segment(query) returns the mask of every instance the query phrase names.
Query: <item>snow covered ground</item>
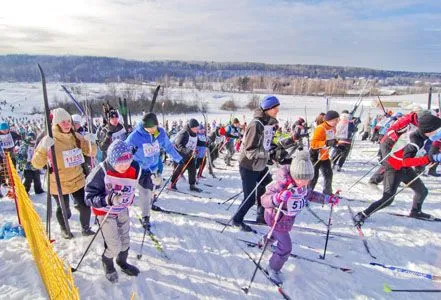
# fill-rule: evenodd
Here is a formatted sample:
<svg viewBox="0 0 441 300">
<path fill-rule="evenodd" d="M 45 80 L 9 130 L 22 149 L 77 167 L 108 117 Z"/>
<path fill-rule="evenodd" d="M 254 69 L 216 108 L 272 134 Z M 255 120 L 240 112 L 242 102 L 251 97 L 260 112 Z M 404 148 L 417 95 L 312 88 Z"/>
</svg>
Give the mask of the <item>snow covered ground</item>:
<svg viewBox="0 0 441 300">
<path fill-rule="evenodd" d="M 82 299 L 128 299 L 135 291 L 135 299 L 281 299 L 277 290 L 259 271 L 247 297 L 240 288 L 247 285 L 254 269 L 254 265 L 241 248 L 246 248 L 257 260 L 260 250 L 248 247 L 236 238 L 257 241 L 261 236 L 251 233 L 244 233 L 230 227 L 221 235 L 222 225 L 209 219 L 229 219 L 237 208 L 242 197 L 227 212 L 226 205 L 217 204 L 242 190 L 237 166 L 227 168 L 219 159 L 217 164 L 227 170 L 214 170 L 220 181 L 205 174 L 207 178 L 200 181 L 200 187 L 211 194 L 202 194 L 203 199 L 173 192 L 163 193 L 158 203 L 163 208 L 201 216 L 205 218 L 190 217 L 152 212 L 153 231 L 158 237 L 170 259 L 163 258 L 147 236 L 142 258 L 138 261 L 136 257 L 140 249 L 143 231 L 133 211 L 140 211 L 136 204 L 131 210 L 131 246 L 129 260 L 141 269 L 139 277 L 132 278 L 120 273 L 120 283 L 112 285 L 104 277 L 100 258 L 103 251 L 102 239 L 99 235 L 74 277 Z M 290 257 L 283 270 L 285 280 L 284 289 L 292 299 L 438 299 L 437 293 L 404 293 L 386 294 L 383 290 L 384 282 L 397 289 L 432 289 L 441 288 L 441 284 L 427 279 L 408 275 L 370 266 L 370 261 L 407 268 L 416 271 L 441 275 L 441 230 L 438 223 L 391 216 L 387 212 L 409 213 L 412 201 L 412 192 L 407 190 L 398 196 L 393 205 L 373 215 L 365 224 L 363 228 L 375 260 L 368 255 L 354 228 L 347 207 L 348 203 L 356 213 L 381 196 L 381 191 L 362 183 L 356 186 L 349 192 L 344 192 L 352 183 L 372 167 L 373 163 L 363 164 L 375 155 L 376 146 L 358 139 L 343 172 L 334 174 L 334 189 L 342 189 L 343 196 L 361 201 L 342 201 L 334 208 L 333 223 L 325 262 L 353 269 L 353 273 L 347 273 L 316 263 Z M 43 299 L 47 297 L 26 242 L 23 238 L 15 238 L 0 242 L 0 299 Z M 324 247 L 326 227 L 305 209 L 296 220 L 296 226 L 316 229 L 323 232 L 295 228 L 291 233 L 294 253 L 319 261 Z M 70 222 L 75 239 L 62 240 L 56 220 L 52 219 L 52 224 L 55 249 L 68 264 L 76 266 L 91 237 L 81 237 L 78 213 L 71 204 L 73 215 Z M 318 111 L 324 110 L 323 98 L 282 96 L 281 119 L 303 114 L 304 106 L 308 106 L 308 118 L 312 119 Z M 439 179 L 432 177 L 422 177 L 430 191 L 422 210 L 441 218 Z M 35 93 L 24 93 L 29 90 L 27 85 L 12 93 L 12 84 L 0 84 L 0 100 L 18 101 L 26 95 L 31 107 L 41 100 L 41 90 L 35 87 Z M 5 198 L 0 201 L 0 224 L 16 221 L 14 202 Z M 45 195 L 36 196 L 31 189 L 31 197 L 40 216 L 44 221 L 46 212 Z M 355 99 L 334 99 L 331 107 L 338 110 L 352 108 Z M 311 203 L 311 209 L 327 222 L 330 207 Z M 216 99 L 212 99 L 206 94 L 212 108 L 209 118 L 219 118 Z M 401 97 L 417 103 L 425 103 L 427 95 Z M 178 189 L 188 191 L 188 185 L 182 179 L 178 184 Z M 261 235 L 267 232 L 267 226 L 253 226 Z M 255 208 L 249 211 L 248 220 L 255 217 Z M 244 110 L 247 120 L 251 120 L 251 114 Z M 269 256 L 268 252 L 263 259 L 265 266 Z M 59 88 L 50 86 L 49 93 Z"/>
</svg>

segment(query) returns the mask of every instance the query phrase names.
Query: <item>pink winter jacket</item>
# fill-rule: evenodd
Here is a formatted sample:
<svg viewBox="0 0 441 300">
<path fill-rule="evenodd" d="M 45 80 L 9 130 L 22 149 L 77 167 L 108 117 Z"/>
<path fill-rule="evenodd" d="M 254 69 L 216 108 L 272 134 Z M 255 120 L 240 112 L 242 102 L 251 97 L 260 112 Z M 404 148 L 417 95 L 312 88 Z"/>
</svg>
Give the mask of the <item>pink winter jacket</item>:
<svg viewBox="0 0 441 300">
<path fill-rule="evenodd" d="M 296 215 L 302 210 L 308 201 L 320 203 L 329 203 L 330 196 L 307 189 L 307 187 L 300 187 L 300 188 L 293 186 L 291 190 L 293 194 L 291 198 L 294 209 L 291 209 L 291 215 L 288 214 L 287 202 L 283 204 L 281 213 L 279 215 L 279 219 L 274 230 L 281 232 L 290 232 L 294 223 Z M 295 183 L 289 173 L 289 165 L 281 167 L 277 172 L 275 180 L 267 186 L 264 195 L 262 195 L 261 200 L 262 205 L 265 209 L 264 217 L 266 222 L 269 226 L 273 226 L 277 210 L 276 211 L 277 205 L 272 201 L 280 192 L 287 189 L 290 184 L 295 185 Z"/>
</svg>

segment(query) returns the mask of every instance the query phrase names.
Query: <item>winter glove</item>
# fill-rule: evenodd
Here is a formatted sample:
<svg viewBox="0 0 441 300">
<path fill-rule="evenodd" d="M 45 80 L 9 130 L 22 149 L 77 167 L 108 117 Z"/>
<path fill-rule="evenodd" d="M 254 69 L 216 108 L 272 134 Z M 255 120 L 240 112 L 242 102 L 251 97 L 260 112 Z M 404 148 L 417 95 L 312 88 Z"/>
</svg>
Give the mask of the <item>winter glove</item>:
<svg viewBox="0 0 441 300">
<path fill-rule="evenodd" d="M 439 162 L 437 163 L 441 162 L 441 153 L 437 153 L 439 154 L 434 154 L 432 157 L 432 162 Z"/>
<path fill-rule="evenodd" d="M 118 205 L 121 203 L 122 198 L 121 194 L 116 193 L 112 192 L 106 196 L 106 201 L 109 206 Z"/>
<path fill-rule="evenodd" d="M 279 206 L 281 202 L 285 202 L 285 203 L 291 198 L 292 194 L 293 193 L 289 190 L 284 190 L 275 195 L 275 196 L 273 199 L 273 203 L 277 206 Z"/>
<path fill-rule="evenodd" d="M 84 139 L 88 142 L 95 143 L 97 140 L 97 138 L 95 134 L 91 133 L 86 133 L 88 134 L 84 135 Z"/>
<path fill-rule="evenodd" d="M 340 190 L 339 190 L 334 194 L 330 195 L 328 199 L 328 203 L 334 206 L 334 205 L 338 205 L 339 202 L 341 197 L 339 194 L 340 194 Z"/>
<path fill-rule="evenodd" d="M 40 147 L 45 148 L 43 149 L 47 149 L 53 146 L 54 144 L 54 139 L 48 136 L 44 136 L 41 140 L 40 143 Z"/>
<path fill-rule="evenodd" d="M 432 142 L 433 141 L 440 140 L 441 138 L 441 129 L 439 130 L 433 135 L 429 138 Z"/>
<path fill-rule="evenodd" d="M 162 178 L 161 174 L 152 173 L 151 178 L 153 185 L 158 186 L 162 184 Z"/>
<path fill-rule="evenodd" d="M 333 140 L 327 140 L 326 142 L 326 146 L 331 147 L 335 146 L 337 142 L 336 139 L 331 139 Z"/>
</svg>

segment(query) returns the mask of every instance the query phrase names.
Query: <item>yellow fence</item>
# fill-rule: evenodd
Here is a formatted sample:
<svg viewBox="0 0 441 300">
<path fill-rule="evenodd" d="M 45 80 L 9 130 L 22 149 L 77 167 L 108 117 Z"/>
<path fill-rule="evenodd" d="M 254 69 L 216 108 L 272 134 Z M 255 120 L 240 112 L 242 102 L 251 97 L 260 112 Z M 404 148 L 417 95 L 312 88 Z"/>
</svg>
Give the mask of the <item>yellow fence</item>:
<svg viewBox="0 0 441 300">
<path fill-rule="evenodd" d="M 79 294 L 74 282 L 70 267 L 61 260 L 56 253 L 45 232 L 43 224 L 39 216 L 35 210 L 29 197 L 12 163 L 10 156 L 7 154 L 7 161 L 10 183 L 14 191 L 15 198 L 18 208 L 19 217 L 25 233 L 37 267 L 50 299 L 79 299 Z"/>
</svg>

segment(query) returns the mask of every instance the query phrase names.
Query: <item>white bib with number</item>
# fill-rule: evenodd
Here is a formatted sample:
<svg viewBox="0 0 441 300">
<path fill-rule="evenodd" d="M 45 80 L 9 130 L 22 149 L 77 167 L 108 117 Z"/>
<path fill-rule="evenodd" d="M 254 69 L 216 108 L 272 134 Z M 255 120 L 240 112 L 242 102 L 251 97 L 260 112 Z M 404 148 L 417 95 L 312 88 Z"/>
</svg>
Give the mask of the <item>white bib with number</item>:
<svg viewBox="0 0 441 300">
<path fill-rule="evenodd" d="M 75 167 L 79 166 L 85 162 L 84 156 L 83 155 L 81 149 L 77 148 L 73 148 L 75 149 L 64 151 L 62 153 L 65 168 L 68 168 Z"/>
<path fill-rule="evenodd" d="M 265 124 L 264 129 L 263 146 L 266 151 L 269 151 L 271 148 L 271 143 L 273 139 L 274 134 L 273 131 L 273 126 L 271 125 L 266 125 Z"/>
<path fill-rule="evenodd" d="M 196 149 L 197 141 L 197 136 L 191 137 L 193 136 L 189 136 L 188 142 L 187 143 L 185 147 L 185 148 L 189 149 L 194 150 Z"/>
<path fill-rule="evenodd" d="M 10 133 L 4 135 L 0 135 L 0 142 L 3 149 L 9 149 L 14 147 L 14 142 L 12 137 Z"/>
<path fill-rule="evenodd" d="M 27 149 L 27 162 L 31 162 L 34 152 L 34 147 L 29 146 Z"/>
<path fill-rule="evenodd" d="M 145 143 L 142 145 L 145 158 L 146 157 L 151 157 L 160 152 L 160 149 L 158 141 L 157 140 L 152 143 Z"/>
<path fill-rule="evenodd" d="M 125 138 L 126 131 L 125 128 L 122 128 L 122 129 L 112 134 L 112 141 L 119 140 L 124 140 Z"/>
</svg>

